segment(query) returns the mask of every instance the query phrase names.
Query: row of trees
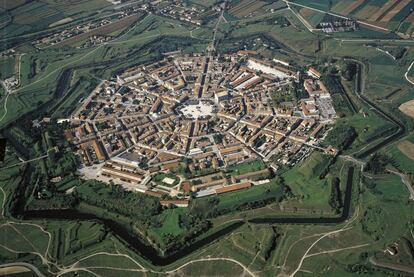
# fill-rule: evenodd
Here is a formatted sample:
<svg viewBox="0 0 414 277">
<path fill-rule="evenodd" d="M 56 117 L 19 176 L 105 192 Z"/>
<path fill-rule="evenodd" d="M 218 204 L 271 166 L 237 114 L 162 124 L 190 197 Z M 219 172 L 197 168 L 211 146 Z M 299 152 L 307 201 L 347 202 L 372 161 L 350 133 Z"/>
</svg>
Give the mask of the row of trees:
<svg viewBox="0 0 414 277">
<path fill-rule="evenodd" d="M 338 177 L 334 177 L 332 180 L 331 187 L 331 193 L 329 199 L 329 205 L 337 212 L 335 213 L 340 213 L 340 208 L 344 207 L 343 206 L 342 196 L 340 188 L 340 180 Z"/>
</svg>

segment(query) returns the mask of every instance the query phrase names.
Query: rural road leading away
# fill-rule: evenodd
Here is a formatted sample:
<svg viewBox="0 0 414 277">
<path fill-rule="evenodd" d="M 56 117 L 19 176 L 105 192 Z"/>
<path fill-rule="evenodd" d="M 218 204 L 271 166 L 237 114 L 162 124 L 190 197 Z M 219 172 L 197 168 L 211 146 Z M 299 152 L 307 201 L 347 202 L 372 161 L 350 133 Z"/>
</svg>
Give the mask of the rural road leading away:
<svg viewBox="0 0 414 277">
<path fill-rule="evenodd" d="M 410 80 L 410 78 L 408 76 L 409 72 L 414 64 L 414 61 L 413 61 L 408 68 L 405 74 L 404 75 L 406 79 L 410 84 L 414 85 L 414 82 Z"/>
<path fill-rule="evenodd" d="M 34 272 L 37 276 L 41 277 L 45 277 L 36 267 L 31 264 L 22 262 L 17 262 L 13 263 L 9 263 L 0 265 L 0 268 L 4 268 L 8 267 L 19 266 L 25 267 L 29 269 Z"/>
<path fill-rule="evenodd" d="M 408 176 L 404 174 L 397 171 L 391 170 L 388 169 L 387 171 L 399 176 L 400 176 L 401 180 L 406 186 L 410 194 L 410 195 L 409 199 L 414 201 L 414 190 L 409 178 L 408 177 Z"/>
</svg>

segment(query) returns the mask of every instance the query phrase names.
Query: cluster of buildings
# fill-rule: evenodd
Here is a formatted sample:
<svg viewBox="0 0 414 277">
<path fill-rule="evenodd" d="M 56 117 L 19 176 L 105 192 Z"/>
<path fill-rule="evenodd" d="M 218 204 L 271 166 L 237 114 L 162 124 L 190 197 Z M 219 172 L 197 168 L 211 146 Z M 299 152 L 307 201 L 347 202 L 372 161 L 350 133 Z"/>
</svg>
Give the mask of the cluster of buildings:
<svg viewBox="0 0 414 277">
<path fill-rule="evenodd" d="M 17 88 L 20 84 L 19 78 L 15 75 L 3 80 L 2 83 L 2 84 L 6 89 L 7 90 L 11 91 Z"/>
<path fill-rule="evenodd" d="M 145 9 L 153 12 L 160 15 L 172 18 L 194 24 L 199 26 L 203 24 L 208 20 L 217 15 L 225 6 L 224 2 L 216 4 L 209 8 L 204 8 L 203 6 L 191 4 L 190 2 L 174 0 L 168 0 L 166 1 L 154 1 L 145 5 Z"/>
<path fill-rule="evenodd" d="M 77 48 L 79 49 L 93 47 L 106 42 L 110 41 L 112 38 L 111 36 L 101 35 L 94 35 L 90 37 L 84 42 L 80 45 L 75 48 Z"/>
<path fill-rule="evenodd" d="M 358 29 L 358 24 L 356 20 L 354 19 L 346 19 L 334 17 L 332 17 L 331 20 L 325 21 L 320 22 L 317 27 L 319 29 L 326 33 L 347 32 L 354 31 Z"/>
<path fill-rule="evenodd" d="M 39 39 L 32 41 L 32 44 L 36 47 L 40 49 L 46 47 L 60 44 L 71 38 L 85 34 L 91 32 L 100 28 L 116 22 L 130 16 L 135 15 L 141 12 L 141 8 L 137 7 L 133 7 L 122 10 L 117 13 L 102 19 L 90 21 L 66 28 L 57 32 L 48 35 Z M 108 36 L 94 35 L 96 36 L 91 36 L 88 40 L 83 46 L 88 45 L 92 46 L 102 42 L 106 41 Z"/>
<path fill-rule="evenodd" d="M 311 67 L 307 73 L 301 74 L 285 62 L 276 60 L 265 60 L 253 57 L 248 52 L 243 51 L 234 54 L 213 56 L 175 54 L 155 63 L 137 66 L 126 71 L 111 81 L 102 82 L 70 117 L 72 127 L 64 134 L 75 148 L 86 169 L 97 168 L 90 176 L 115 179 L 127 188 L 160 197 L 166 194 L 184 199 L 191 191 L 199 197 L 212 194 L 219 194 L 260 184 L 281 165 L 294 165 L 316 148 L 334 156 L 337 152 L 334 148 L 325 149 L 320 147 L 320 143 L 335 115 L 329 92 L 321 80 L 319 71 Z M 310 97 L 293 103 L 288 107 L 274 108 L 272 95 L 294 82 L 302 82 Z M 229 178 L 224 173 L 227 167 L 262 159 L 269 167 L 263 170 Z M 180 175 L 180 182 L 172 187 L 157 184 L 151 179 L 161 172 Z M 208 172 L 203 178 L 193 177 Z"/>
</svg>

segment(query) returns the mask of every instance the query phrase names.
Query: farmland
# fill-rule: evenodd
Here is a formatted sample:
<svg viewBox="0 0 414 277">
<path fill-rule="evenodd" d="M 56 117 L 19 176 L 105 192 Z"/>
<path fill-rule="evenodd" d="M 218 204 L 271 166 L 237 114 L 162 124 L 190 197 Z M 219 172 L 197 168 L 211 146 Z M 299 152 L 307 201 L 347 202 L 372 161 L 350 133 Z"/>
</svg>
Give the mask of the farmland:
<svg viewBox="0 0 414 277">
<path fill-rule="evenodd" d="M 1 0 L 6 3 L 6 9 L 5 14 L 11 16 L 12 20 L 2 29 L 2 33 L 8 36 L 16 36 L 35 31 L 47 29 L 49 25 L 70 16 L 77 18 L 91 14 L 93 10 L 107 7 L 111 4 L 104 0 L 90 0 L 52 1 L 13 1 Z"/>
<path fill-rule="evenodd" d="M 414 2 L 409 0 L 394 1 L 380 0 L 373 0 L 365 1 L 361 0 L 353 1 L 349 0 L 339 1 L 309 1 L 295 0 L 294 3 L 320 10 L 325 12 L 329 11 L 344 16 L 348 16 L 372 25 L 365 25 L 364 27 L 372 28 L 373 30 L 390 32 L 389 31 L 397 30 L 403 36 L 410 36 L 412 31 L 411 24 L 411 9 L 413 8 Z"/>
<path fill-rule="evenodd" d="M 413 154 L 413 143 L 414 139 L 413 135 L 411 135 L 394 144 L 387 147 L 384 151 L 384 153 L 392 157 L 393 157 L 394 166 L 400 170 L 407 173 L 414 174 L 414 167 L 412 162 L 414 157 Z"/>
<path fill-rule="evenodd" d="M 412 100 L 409 101 L 404 103 L 400 105 L 399 109 L 404 113 L 409 116 L 413 118 L 414 118 L 414 110 L 413 105 L 414 107 L 414 101 Z"/>
<path fill-rule="evenodd" d="M 97 28 L 93 30 L 73 37 L 65 40 L 60 43 L 55 44 L 54 47 L 59 47 L 67 45 L 71 45 L 80 41 L 82 41 L 89 37 L 96 35 L 105 35 L 110 34 L 117 31 L 125 28 L 129 26 L 138 20 L 139 16 L 140 15 L 132 15 L 116 21 L 107 25 Z"/>
<path fill-rule="evenodd" d="M 258 1 L 244 0 L 229 10 L 229 13 L 236 17 L 243 17 L 259 9 L 265 5 L 266 5 L 266 2 Z"/>
</svg>

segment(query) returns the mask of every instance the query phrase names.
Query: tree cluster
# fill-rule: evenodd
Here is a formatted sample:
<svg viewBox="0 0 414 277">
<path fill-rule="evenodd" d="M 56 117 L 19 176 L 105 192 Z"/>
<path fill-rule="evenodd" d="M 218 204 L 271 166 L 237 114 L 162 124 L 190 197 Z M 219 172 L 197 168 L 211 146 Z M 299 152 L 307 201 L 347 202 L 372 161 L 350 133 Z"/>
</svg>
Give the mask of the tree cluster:
<svg viewBox="0 0 414 277">
<path fill-rule="evenodd" d="M 334 177 L 331 184 L 331 193 L 329 199 L 329 204 L 332 208 L 336 210 L 337 213 L 339 213 L 341 207 L 343 206 L 342 195 L 340 188 L 340 180 L 338 177 Z"/>
<path fill-rule="evenodd" d="M 354 127 L 343 124 L 339 124 L 341 125 L 337 125 L 330 131 L 325 140 L 325 142 L 334 146 L 341 150 L 344 150 L 348 148 L 353 142 L 356 138 L 357 137 L 357 133 Z"/>
</svg>

